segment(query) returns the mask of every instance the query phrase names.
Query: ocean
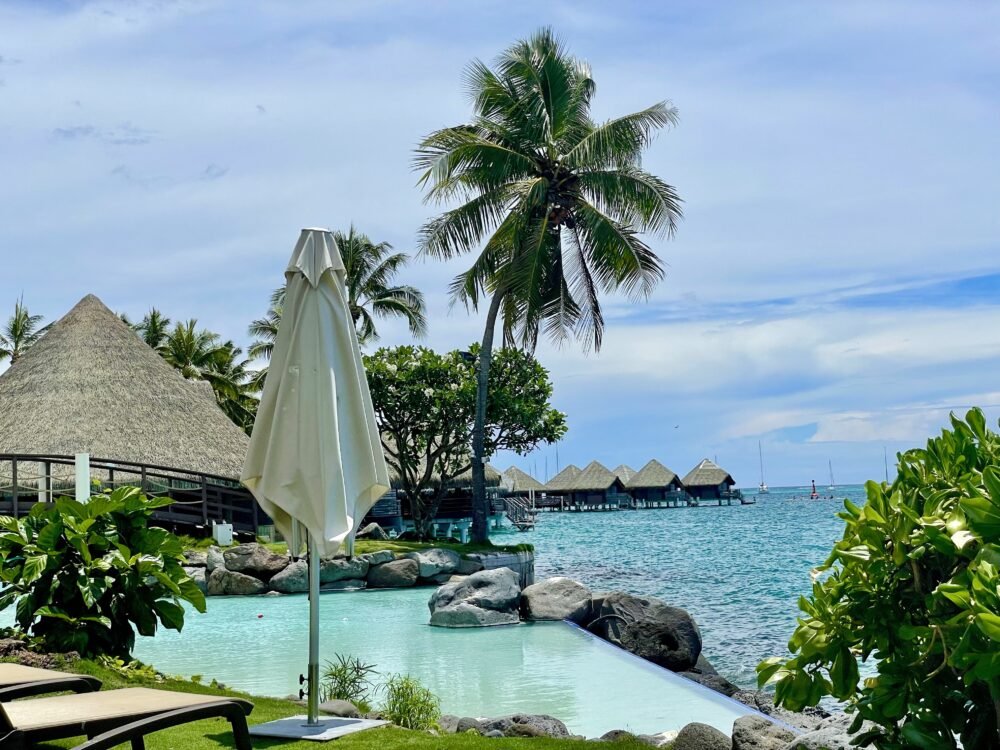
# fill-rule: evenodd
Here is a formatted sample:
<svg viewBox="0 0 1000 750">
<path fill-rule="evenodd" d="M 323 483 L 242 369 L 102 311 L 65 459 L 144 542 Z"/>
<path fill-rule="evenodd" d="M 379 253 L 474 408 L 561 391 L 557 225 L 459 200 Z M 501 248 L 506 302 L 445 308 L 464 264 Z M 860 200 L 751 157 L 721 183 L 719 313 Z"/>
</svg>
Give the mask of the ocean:
<svg viewBox="0 0 1000 750">
<path fill-rule="evenodd" d="M 819 489 L 824 499 L 808 500 L 810 488 L 794 487 L 772 488 L 770 494 L 757 496 L 756 505 L 711 506 L 598 513 L 541 513 L 535 531 L 521 533 L 512 531 L 493 536 L 496 543 L 528 542 L 536 548 L 536 580 L 559 575 L 576 579 L 596 592 L 616 590 L 656 597 L 689 611 L 699 624 L 704 641 L 703 653 L 724 676 L 741 687 L 755 686 L 755 665 L 766 656 L 787 654 L 787 643 L 796 625 L 798 597 L 811 591 L 810 569 L 823 562 L 843 532 L 843 521 L 835 515 L 842 510 L 844 497 L 860 504 L 864 499 L 863 485 Z"/>
</svg>

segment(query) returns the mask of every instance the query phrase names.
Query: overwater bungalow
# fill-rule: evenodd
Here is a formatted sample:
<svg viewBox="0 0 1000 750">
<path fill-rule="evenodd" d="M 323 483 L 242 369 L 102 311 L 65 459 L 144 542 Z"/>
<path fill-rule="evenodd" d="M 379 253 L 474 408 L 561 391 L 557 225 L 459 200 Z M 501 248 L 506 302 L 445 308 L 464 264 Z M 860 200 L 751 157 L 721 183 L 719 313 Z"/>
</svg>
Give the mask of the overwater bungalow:
<svg viewBox="0 0 1000 750">
<path fill-rule="evenodd" d="M 516 466 L 512 466 L 501 474 L 501 484 L 510 492 L 522 495 L 527 495 L 532 492 L 539 497 L 545 490 L 545 485 Z"/>
<path fill-rule="evenodd" d="M 739 491 L 733 489 L 735 482 L 730 474 L 707 458 L 702 461 L 683 478 L 682 485 L 695 500 L 722 500 L 739 499 Z"/>
<path fill-rule="evenodd" d="M 689 496 L 685 491 L 677 474 L 653 458 L 646 464 L 625 483 L 626 489 L 635 502 L 637 508 L 669 507 L 688 503 Z"/>
<path fill-rule="evenodd" d="M 271 523 L 239 480 L 250 438 L 221 411 L 208 382 L 186 379 L 95 296 L 89 294 L 53 325 L 23 356 L 0 376 L 0 515 L 25 515 L 34 504 L 76 492 L 74 454 L 88 453 L 92 479 L 109 489 L 121 485 L 139 485 L 149 494 L 172 496 L 177 502 L 154 511 L 156 522 L 185 533 L 207 534 L 212 521 L 230 522 L 237 533 L 256 534 L 258 526 Z"/>
<path fill-rule="evenodd" d="M 629 481 L 636 473 L 634 469 L 624 464 L 620 464 L 619 466 L 612 470 L 612 473 L 620 479 L 624 485 L 627 485 Z"/>
<path fill-rule="evenodd" d="M 568 495 L 567 504 L 570 509 L 583 510 L 613 510 L 631 506 L 631 499 L 625 492 L 625 486 L 621 479 L 597 461 L 592 461 L 567 486 Z"/>
</svg>

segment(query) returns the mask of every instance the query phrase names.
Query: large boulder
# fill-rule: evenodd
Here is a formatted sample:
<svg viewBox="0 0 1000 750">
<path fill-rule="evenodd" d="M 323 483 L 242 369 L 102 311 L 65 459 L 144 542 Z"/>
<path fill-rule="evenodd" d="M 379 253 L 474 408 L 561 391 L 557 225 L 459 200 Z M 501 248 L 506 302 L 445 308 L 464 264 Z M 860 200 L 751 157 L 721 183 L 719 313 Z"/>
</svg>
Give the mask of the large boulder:
<svg viewBox="0 0 1000 750">
<path fill-rule="evenodd" d="M 871 722 L 864 722 L 856 734 L 849 731 L 855 719 L 855 715 L 841 714 L 835 714 L 821 720 L 817 728 L 794 737 L 786 744 L 782 746 L 780 750 L 856 750 L 857 746 L 852 743 L 854 736 L 876 730 L 877 726 Z"/>
<path fill-rule="evenodd" d="M 405 558 L 370 567 L 367 577 L 367 584 L 369 588 L 396 588 L 413 586 L 416 582 L 419 574 L 419 567 L 416 561 Z"/>
<path fill-rule="evenodd" d="M 695 722 L 686 725 L 679 731 L 671 750 L 731 750 L 732 746 L 729 736 L 709 725 Z"/>
<path fill-rule="evenodd" d="M 257 543 L 239 545 L 226 549 L 223 553 L 226 570 L 252 575 L 266 581 L 286 567 L 290 561 L 289 556 L 276 553 Z"/>
<path fill-rule="evenodd" d="M 262 594 L 266 592 L 268 588 L 267 584 L 255 577 L 223 568 L 216 568 L 209 576 L 207 584 L 207 593 L 212 596 L 235 595 L 241 596 Z"/>
<path fill-rule="evenodd" d="M 185 565 L 188 567 L 196 567 L 205 568 L 207 565 L 207 551 L 189 549 L 184 551 L 183 555 L 185 559 Z"/>
<path fill-rule="evenodd" d="M 207 573 L 210 574 L 217 568 L 225 568 L 225 562 L 222 549 L 217 546 L 210 546 L 206 553 L 206 565 Z"/>
<path fill-rule="evenodd" d="M 590 611 L 591 592 L 588 588 L 573 580 L 565 577 L 553 577 L 527 587 L 521 591 L 520 611 L 524 620 L 569 620 L 579 623 L 587 619 Z"/>
<path fill-rule="evenodd" d="M 621 592 L 614 592 L 592 599 L 591 619 L 588 629 L 593 633 L 647 660 L 674 671 L 685 671 L 695 666 L 702 649 L 701 635 L 696 623 L 685 610 L 670 606 L 655 598 L 640 598 Z"/>
<path fill-rule="evenodd" d="M 203 593 L 207 593 L 206 569 L 203 567 L 184 567 L 183 569 L 188 576 L 192 578 L 198 587 Z"/>
<path fill-rule="evenodd" d="M 456 571 L 462 558 L 455 552 L 441 547 L 407 553 L 404 557 L 415 560 L 419 566 L 419 577 L 428 578 L 444 573 L 451 573 Z"/>
<path fill-rule="evenodd" d="M 732 750 L 784 750 L 785 746 L 795 738 L 795 734 L 787 729 L 759 716 L 749 715 L 738 718 L 734 723 L 732 735 Z"/>
<path fill-rule="evenodd" d="M 380 565 L 393 560 L 395 556 L 390 550 L 382 550 L 374 552 L 361 554 L 356 557 L 367 562 L 368 562 L 370 566 Z"/>
<path fill-rule="evenodd" d="M 819 728 L 822 723 L 829 715 L 825 710 L 817 707 L 806 708 L 803 712 L 793 712 L 783 708 L 775 706 L 772 694 L 762 691 L 742 690 L 732 694 L 732 698 L 759 711 L 764 714 L 789 725 L 807 731 L 812 731 Z"/>
<path fill-rule="evenodd" d="M 306 560 L 296 560 L 272 577 L 269 582 L 270 588 L 275 591 L 288 594 L 297 593 L 303 593 L 308 591 L 308 566 Z"/>
<path fill-rule="evenodd" d="M 359 556 L 351 558 L 338 558 L 321 561 L 320 570 L 320 584 L 325 584 L 348 579 L 363 579 L 367 574 L 370 566 L 368 561 Z"/>
<path fill-rule="evenodd" d="M 567 738 L 572 736 L 564 723 L 558 719 L 547 715 L 515 714 L 481 721 L 480 726 L 483 734 L 493 731 L 498 731 L 507 737 L 540 737 Z"/>
<path fill-rule="evenodd" d="M 372 522 L 357 532 L 355 536 L 356 539 L 362 539 L 387 540 L 389 537 L 378 523 Z"/>
<path fill-rule="evenodd" d="M 518 607 L 520 599 L 520 591 L 517 575 L 507 567 L 476 572 L 461 581 L 446 584 L 437 589 L 431 597 L 428 604 L 431 614 L 430 624 L 443 627 L 473 627 L 519 623 Z"/>
<path fill-rule="evenodd" d="M 358 708 L 352 702 L 339 699 L 330 699 L 319 704 L 318 709 L 322 713 L 332 716 L 347 718 L 360 718 L 361 714 Z"/>
</svg>

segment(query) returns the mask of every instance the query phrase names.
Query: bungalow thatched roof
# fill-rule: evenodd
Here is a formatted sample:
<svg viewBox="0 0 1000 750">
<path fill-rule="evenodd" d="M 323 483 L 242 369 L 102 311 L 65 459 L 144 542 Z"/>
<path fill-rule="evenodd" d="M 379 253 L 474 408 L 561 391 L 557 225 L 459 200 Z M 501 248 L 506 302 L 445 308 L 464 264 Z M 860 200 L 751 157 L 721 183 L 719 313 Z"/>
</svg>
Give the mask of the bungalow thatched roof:
<svg viewBox="0 0 1000 750">
<path fill-rule="evenodd" d="M 566 492 L 570 483 L 580 474 L 581 470 L 574 465 L 570 464 L 548 481 L 545 485 L 545 490 L 549 492 Z"/>
<path fill-rule="evenodd" d="M 54 325 L 12 366 L 0 376 L 0 454 L 68 455 L 86 451 L 95 458 L 150 464 L 238 479 L 250 439 L 217 406 L 210 386 L 183 378 L 94 295 L 88 295 Z"/>
<path fill-rule="evenodd" d="M 665 488 L 678 478 L 674 472 L 656 460 L 652 459 L 646 464 L 625 483 L 627 488 Z"/>
<path fill-rule="evenodd" d="M 612 470 L 612 473 L 620 479 L 622 483 L 627 485 L 629 480 L 636 474 L 635 470 L 624 464 L 622 464 Z"/>
<path fill-rule="evenodd" d="M 617 479 L 616 475 L 597 461 L 591 461 L 580 473 L 575 479 L 570 482 L 567 489 L 574 492 L 591 491 L 603 491 L 614 485 Z"/>
<path fill-rule="evenodd" d="M 685 487 L 707 487 L 718 486 L 724 483 L 734 486 L 735 482 L 730 474 L 707 458 L 703 460 L 685 476 L 682 482 Z"/>
<path fill-rule="evenodd" d="M 545 488 L 543 484 L 516 466 L 512 466 L 503 473 L 502 478 L 512 491 L 521 492 L 527 492 L 533 490 L 536 492 L 542 492 Z"/>
</svg>

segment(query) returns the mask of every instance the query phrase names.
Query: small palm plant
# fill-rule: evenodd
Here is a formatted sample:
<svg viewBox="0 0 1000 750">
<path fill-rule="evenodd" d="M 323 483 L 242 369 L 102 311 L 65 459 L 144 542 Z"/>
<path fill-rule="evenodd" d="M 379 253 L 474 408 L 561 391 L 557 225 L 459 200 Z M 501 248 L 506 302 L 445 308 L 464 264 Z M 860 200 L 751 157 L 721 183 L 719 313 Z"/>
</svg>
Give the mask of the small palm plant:
<svg viewBox="0 0 1000 750">
<path fill-rule="evenodd" d="M 15 364 L 18 360 L 45 332 L 47 327 L 39 328 L 44 316 L 38 315 L 31 315 L 28 309 L 24 304 L 23 297 L 15 303 L 14 312 L 0 332 L 0 362 L 9 358 L 11 365 Z"/>
</svg>

